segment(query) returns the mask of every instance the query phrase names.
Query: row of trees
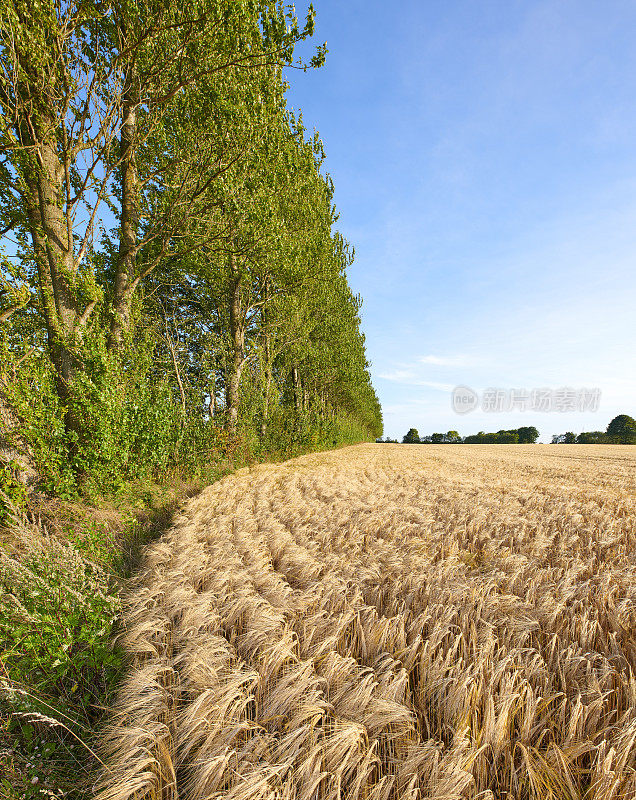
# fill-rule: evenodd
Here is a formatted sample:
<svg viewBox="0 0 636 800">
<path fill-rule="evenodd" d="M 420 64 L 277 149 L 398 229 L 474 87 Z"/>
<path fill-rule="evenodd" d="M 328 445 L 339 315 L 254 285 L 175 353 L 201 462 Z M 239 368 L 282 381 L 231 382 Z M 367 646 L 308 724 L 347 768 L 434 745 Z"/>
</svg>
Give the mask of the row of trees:
<svg viewBox="0 0 636 800">
<path fill-rule="evenodd" d="M 606 431 L 596 431 L 582 432 L 577 435 L 573 432 L 567 432 L 563 434 L 557 434 L 552 437 L 552 444 L 636 444 L 636 420 L 628 415 L 622 414 L 612 419 L 608 425 Z"/>
<path fill-rule="evenodd" d="M 6 471 L 31 460 L 45 484 L 70 491 L 90 479 L 103 485 L 176 466 L 195 467 L 223 442 L 240 440 L 265 450 L 328 445 L 374 437 L 382 431 L 381 411 L 370 381 L 359 314 L 361 300 L 348 287 L 346 272 L 354 252 L 334 228 L 333 184 L 322 172 L 323 145 L 285 105 L 284 67 L 319 68 L 326 50 L 319 46 L 308 62 L 295 61 L 294 46 L 313 34 L 313 8 L 301 25 L 292 8 L 274 0 L 194 0 L 184 6 L 172 0 L 12 0 L 0 9 L 0 230 L 3 246 L 0 267 L 0 448 Z"/>
<path fill-rule="evenodd" d="M 539 432 L 533 425 L 510 430 L 501 430 L 495 433 L 478 432 L 478 434 L 461 437 L 457 431 L 451 430 L 444 434 L 438 433 L 420 437 L 416 428 L 411 428 L 403 438 L 401 443 L 410 444 L 484 444 L 535 443 L 539 436 Z M 387 438 L 385 442 L 391 442 Z"/>
<path fill-rule="evenodd" d="M 495 433 L 481 432 L 461 438 L 457 431 L 452 430 L 445 433 L 435 433 L 420 437 L 416 428 L 411 428 L 403 438 L 401 443 L 410 444 L 442 444 L 446 443 L 485 444 L 536 443 L 540 432 L 533 426 L 526 426 L 515 429 L 501 430 Z M 612 419 L 608 425 L 606 431 L 594 431 L 577 434 L 570 432 L 563 434 L 553 435 L 552 444 L 636 444 L 636 420 L 628 415 L 622 414 Z M 376 441 L 385 443 L 398 442 L 387 437 Z"/>
</svg>

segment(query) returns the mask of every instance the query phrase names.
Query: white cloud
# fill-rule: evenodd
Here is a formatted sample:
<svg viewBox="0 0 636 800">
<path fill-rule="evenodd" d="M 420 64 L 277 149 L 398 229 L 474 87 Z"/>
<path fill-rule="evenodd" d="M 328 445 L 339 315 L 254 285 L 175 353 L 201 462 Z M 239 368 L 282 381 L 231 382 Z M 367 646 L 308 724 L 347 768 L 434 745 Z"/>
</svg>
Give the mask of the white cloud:
<svg viewBox="0 0 636 800">
<path fill-rule="evenodd" d="M 396 370 L 386 373 L 380 373 L 378 377 L 385 380 L 410 386 L 416 386 L 432 388 L 439 391 L 446 392 L 450 392 L 455 388 L 453 384 L 443 382 L 422 380 L 418 378 L 410 370 Z"/>
<path fill-rule="evenodd" d="M 414 381 L 412 385 L 429 387 L 447 393 L 452 391 L 455 385 L 447 383 L 432 381 L 416 380 L 418 381 Z"/>
<path fill-rule="evenodd" d="M 463 355 L 451 356 L 445 356 L 427 355 L 418 358 L 419 363 L 439 366 L 460 367 L 471 366 L 475 361 Z"/>
<path fill-rule="evenodd" d="M 379 374 L 378 377 L 385 380 L 403 383 L 410 383 L 415 377 L 413 373 L 409 370 L 402 370 L 398 369 L 393 371 Z"/>
</svg>

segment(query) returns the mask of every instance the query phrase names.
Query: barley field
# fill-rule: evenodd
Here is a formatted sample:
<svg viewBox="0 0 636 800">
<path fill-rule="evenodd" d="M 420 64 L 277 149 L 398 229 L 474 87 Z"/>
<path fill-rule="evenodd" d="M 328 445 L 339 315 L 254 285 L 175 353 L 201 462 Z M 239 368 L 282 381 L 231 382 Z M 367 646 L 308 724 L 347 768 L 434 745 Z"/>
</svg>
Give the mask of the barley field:
<svg viewBox="0 0 636 800">
<path fill-rule="evenodd" d="M 149 548 L 143 568 L 130 589 L 120 638 L 131 660 L 102 748 L 105 766 L 96 789 L 101 800 L 275 800 L 544 799 L 617 800 L 636 796 L 636 446 L 473 445 L 409 446 L 370 444 L 244 470 L 211 486 L 186 506 L 167 535 Z"/>
</svg>

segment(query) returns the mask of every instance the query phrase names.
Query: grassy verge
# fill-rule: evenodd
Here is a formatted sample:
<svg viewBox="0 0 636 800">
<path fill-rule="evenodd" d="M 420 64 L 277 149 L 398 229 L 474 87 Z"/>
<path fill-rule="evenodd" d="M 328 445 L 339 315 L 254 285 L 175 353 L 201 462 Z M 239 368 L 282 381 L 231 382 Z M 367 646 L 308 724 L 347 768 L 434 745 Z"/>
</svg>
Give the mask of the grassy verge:
<svg viewBox="0 0 636 800">
<path fill-rule="evenodd" d="M 4 524 L 0 532 L 0 797 L 4 800 L 31 800 L 56 797 L 77 800 L 91 796 L 91 777 L 97 764 L 95 741 L 104 709 L 108 706 L 123 665 L 122 655 L 112 643 L 112 633 L 117 620 L 120 589 L 137 564 L 145 544 L 165 532 L 180 503 L 236 466 L 226 462 L 199 480 L 187 481 L 176 477 L 165 486 L 146 482 L 127 485 L 116 497 L 71 502 L 42 497 L 19 509 L 5 498 Z"/>
</svg>

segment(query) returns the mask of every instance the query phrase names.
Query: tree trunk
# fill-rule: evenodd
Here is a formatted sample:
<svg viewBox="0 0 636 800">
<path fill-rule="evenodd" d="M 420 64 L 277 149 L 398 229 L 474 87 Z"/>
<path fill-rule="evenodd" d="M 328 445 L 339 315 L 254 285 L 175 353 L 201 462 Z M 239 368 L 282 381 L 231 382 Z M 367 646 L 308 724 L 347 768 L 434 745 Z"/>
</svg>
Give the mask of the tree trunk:
<svg viewBox="0 0 636 800">
<path fill-rule="evenodd" d="M 211 379 L 209 390 L 209 398 L 208 411 L 210 420 L 214 420 L 216 409 L 216 376 L 213 372 Z"/>
<path fill-rule="evenodd" d="M 262 439 L 266 434 L 269 415 L 270 397 L 271 386 L 273 379 L 271 357 L 271 347 L 267 304 L 269 301 L 269 284 L 266 282 L 265 293 L 265 301 L 262 311 L 262 318 L 264 373 L 263 399 L 262 418 L 260 428 L 260 433 Z"/>
<path fill-rule="evenodd" d="M 166 324 L 166 334 L 165 339 L 169 349 L 178 386 L 181 404 L 181 408 L 182 418 L 185 420 L 187 409 L 186 397 L 178 363 L 176 350 Z"/>
<path fill-rule="evenodd" d="M 292 369 L 292 382 L 295 408 L 297 412 L 300 412 L 301 408 L 302 399 L 301 398 L 302 391 L 301 387 L 301 383 L 298 371 L 295 365 Z"/>
<path fill-rule="evenodd" d="M 229 309 L 230 333 L 232 349 L 230 369 L 226 381 L 226 392 L 227 430 L 231 435 L 235 435 L 237 426 L 238 416 L 240 379 L 245 361 L 245 323 L 241 301 L 241 277 L 234 256 L 230 256 L 230 304 Z"/>
<path fill-rule="evenodd" d="M 108 342 L 109 351 L 116 350 L 121 346 L 124 334 L 130 330 L 131 320 L 132 299 L 134 290 L 138 220 L 139 216 L 139 183 L 135 152 L 137 129 L 137 110 L 139 102 L 136 86 L 136 77 L 133 72 L 127 78 L 127 86 L 123 94 L 122 107 L 122 125 L 120 137 L 121 183 L 120 243 L 115 280 L 111 322 Z"/>
<path fill-rule="evenodd" d="M 260 434 L 262 438 L 266 435 L 269 417 L 270 399 L 271 386 L 273 381 L 273 377 L 271 363 L 267 360 L 265 367 L 264 381 L 265 379 L 262 418 L 260 429 Z"/>
<path fill-rule="evenodd" d="M 70 90 L 56 69 L 50 69 L 36 46 L 28 47 L 19 39 L 13 43 L 15 62 L 4 66 L 13 72 L 14 83 L 10 93 L 3 92 L 3 99 L 11 110 L 6 117 L 12 119 L 13 131 L 23 151 L 10 168 L 6 163 L 3 168 L 18 171 L 28 231 L 33 245 L 33 256 L 38 279 L 41 312 L 45 322 L 49 352 L 55 373 L 56 390 L 65 413 L 64 421 L 71 445 L 71 456 L 81 433 L 81 422 L 73 408 L 72 385 L 81 366 L 81 340 L 83 330 L 97 301 L 95 284 L 90 273 L 87 278 L 79 272 L 78 267 L 85 245 L 76 258 L 74 250 L 72 212 L 72 155 L 64 115 L 69 109 L 64 100 L 65 92 Z M 29 4 L 14 4 L 19 25 L 26 30 L 31 24 Z M 35 23 L 34 36 L 39 42 L 39 33 Z M 48 42 L 47 36 L 43 34 L 41 42 Z"/>
<path fill-rule="evenodd" d="M 56 390 L 65 412 L 65 426 L 67 433 L 72 433 L 74 441 L 82 430 L 71 401 L 71 388 L 78 369 L 78 337 L 86 321 L 80 311 L 83 304 L 79 302 L 76 287 L 76 273 L 72 237 L 63 207 L 62 187 L 63 169 L 56 152 L 54 142 L 46 141 L 38 144 L 39 158 L 33 157 L 25 172 L 25 201 L 37 272 L 42 306 L 46 326 L 49 351 L 55 371 Z"/>
</svg>

